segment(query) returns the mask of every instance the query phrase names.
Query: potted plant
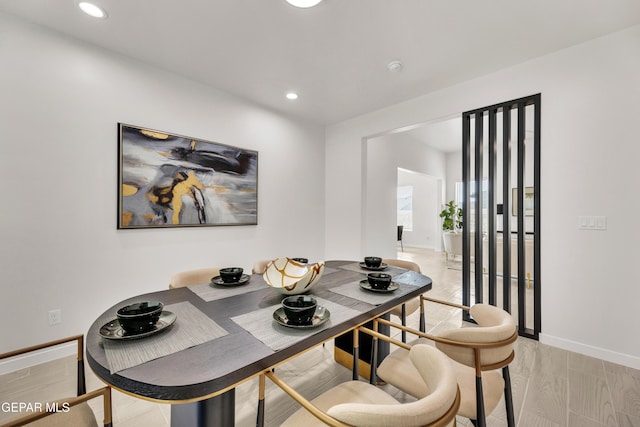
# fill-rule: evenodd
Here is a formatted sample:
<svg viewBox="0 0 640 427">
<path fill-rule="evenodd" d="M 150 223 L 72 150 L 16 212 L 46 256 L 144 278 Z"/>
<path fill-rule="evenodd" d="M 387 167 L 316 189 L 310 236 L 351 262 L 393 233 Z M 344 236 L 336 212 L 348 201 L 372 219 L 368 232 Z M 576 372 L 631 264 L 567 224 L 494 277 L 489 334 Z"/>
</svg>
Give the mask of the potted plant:
<svg viewBox="0 0 640 427">
<path fill-rule="evenodd" d="M 439 216 L 443 218 L 442 227 L 443 231 L 454 231 L 459 230 L 462 226 L 462 216 L 463 214 L 462 209 L 456 206 L 455 202 L 452 200 L 445 205 L 445 209 L 442 210 Z"/>
<path fill-rule="evenodd" d="M 462 240 L 461 236 L 457 231 L 462 228 L 462 217 L 463 213 L 462 209 L 457 206 L 453 200 L 450 200 L 445 206 L 439 216 L 443 219 L 442 224 L 444 247 L 448 261 L 452 257 L 462 254 Z"/>
</svg>

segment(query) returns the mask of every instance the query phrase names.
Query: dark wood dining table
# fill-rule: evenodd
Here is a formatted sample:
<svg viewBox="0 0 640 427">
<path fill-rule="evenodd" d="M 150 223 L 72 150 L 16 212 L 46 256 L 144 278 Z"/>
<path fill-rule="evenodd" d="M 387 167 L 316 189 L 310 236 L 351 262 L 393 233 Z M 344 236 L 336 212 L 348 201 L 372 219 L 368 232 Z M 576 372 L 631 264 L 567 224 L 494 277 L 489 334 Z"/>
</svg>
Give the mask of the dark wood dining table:
<svg viewBox="0 0 640 427">
<path fill-rule="evenodd" d="M 229 297 L 206 301 L 188 287 L 160 291 L 136 296 L 116 303 L 98 317 L 88 330 L 86 338 L 86 353 L 89 366 L 100 379 L 115 389 L 142 399 L 172 404 L 171 412 L 172 426 L 234 426 L 235 387 L 309 349 L 343 334 L 387 312 L 394 307 L 431 289 L 432 282 L 429 277 L 411 271 L 397 271 L 410 286 L 403 288 L 403 292 L 394 292 L 392 298 L 381 304 L 374 304 L 335 292 L 337 288 L 366 278 L 367 271 L 357 271 L 355 261 L 327 261 L 325 272 L 309 293 L 316 297 L 356 311 L 356 315 L 344 321 L 330 321 L 318 328 L 310 329 L 308 334 L 290 345 L 274 350 L 237 323 L 232 318 L 277 305 L 285 296 L 266 284 L 261 275 L 252 275 L 250 281 L 255 286 L 250 290 Z M 159 301 L 166 305 L 188 302 L 226 331 L 226 335 L 120 371 L 112 373 L 100 332 L 106 318 L 115 319 L 117 308 L 139 301 Z M 270 316 L 263 320 L 275 329 L 282 328 Z M 261 282 L 265 287 L 255 285 Z M 180 322 L 179 315 L 176 324 Z"/>
</svg>

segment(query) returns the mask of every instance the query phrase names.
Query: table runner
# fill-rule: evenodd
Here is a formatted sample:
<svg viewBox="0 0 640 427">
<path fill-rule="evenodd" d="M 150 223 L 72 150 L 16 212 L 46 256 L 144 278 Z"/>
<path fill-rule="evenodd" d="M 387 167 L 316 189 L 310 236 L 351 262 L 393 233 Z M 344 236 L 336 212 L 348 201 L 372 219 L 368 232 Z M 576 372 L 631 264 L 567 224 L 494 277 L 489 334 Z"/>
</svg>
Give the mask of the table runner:
<svg viewBox="0 0 640 427">
<path fill-rule="evenodd" d="M 374 271 L 365 269 L 361 267 L 358 262 L 354 262 L 356 263 L 346 264 L 339 267 L 346 270 L 357 272 L 365 275 L 369 273 L 385 273 L 389 274 L 393 276 L 406 272 L 408 270 L 398 267 L 392 266 L 388 266 L 385 270 L 381 271 Z"/>
<path fill-rule="evenodd" d="M 351 308 L 343 306 L 321 298 L 315 297 L 319 306 L 323 306 L 330 311 L 330 318 L 323 325 L 310 329 L 299 329 L 286 327 L 279 324 L 273 319 L 273 312 L 281 306 L 278 304 L 245 314 L 230 318 L 236 323 L 270 348 L 276 351 L 291 345 L 331 325 L 332 322 L 339 323 L 357 316 L 360 312 Z"/>
<path fill-rule="evenodd" d="M 365 290 L 360 287 L 360 281 L 355 281 L 330 289 L 331 293 L 332 292 L 370 304 L 375 305 L 380 305 L 386 302 L 415 290 L 415 285 L 398 282 L 399 288 L 393 292 L 385 293 L 378 293 Z"/>
<path fill-rule="evenodd" d="M 103 339 L 103 344 L 110 369 L 112 374 L 144 363 L 206 342 L 229 334 L 214 321 L 188 302 L 181 302 L 175 304 L 165 305 L 164 310 L 175 313 L 177 317 L 173 325 L 167 330 L 158 334 L 137 340 L 120 341 L 116 340 Z M 112 319 L 116 316 L 111 316 L 105 323 Z"/>
<path fill-rule="evenodd" d="M 240 286 L 230 287 L 226 286 L 214 285 L 207 283 L 189 286 L 188 288 L 206 302 L 217 300 L 230 297 L 237 295 L 264 289 L 268 287 L 261 275 L 252 275 L 248 283 Z"/>
</svg>

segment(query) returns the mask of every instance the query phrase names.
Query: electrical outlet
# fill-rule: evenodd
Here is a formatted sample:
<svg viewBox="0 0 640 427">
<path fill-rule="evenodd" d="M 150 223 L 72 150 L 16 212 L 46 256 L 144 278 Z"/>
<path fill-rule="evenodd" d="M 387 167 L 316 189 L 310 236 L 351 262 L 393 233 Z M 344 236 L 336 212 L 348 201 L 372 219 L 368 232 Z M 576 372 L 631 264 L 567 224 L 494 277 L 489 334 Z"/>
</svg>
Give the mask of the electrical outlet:
<svg viewBox="0 0 640 427">
<path fill-rule="evenodd" d="M 48 322 L 49 326 L 61 323 L 62 322 L 61 311 L 60 309 L 56 309 L 48 312 Z"/>
</svg>

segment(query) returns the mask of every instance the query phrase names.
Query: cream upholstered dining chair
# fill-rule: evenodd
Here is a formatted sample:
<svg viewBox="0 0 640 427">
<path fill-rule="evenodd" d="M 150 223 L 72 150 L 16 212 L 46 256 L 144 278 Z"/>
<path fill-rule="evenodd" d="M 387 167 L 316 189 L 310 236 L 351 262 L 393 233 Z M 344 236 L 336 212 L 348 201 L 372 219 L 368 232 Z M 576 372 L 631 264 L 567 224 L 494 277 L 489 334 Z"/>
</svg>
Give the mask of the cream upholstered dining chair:
<svg viewBox="0 0 640 427">
<path fill-rule="evenodd" d="M 469 311 L 478 326 L 465 327 L 445 331 L 436 336 L 406 329 L 422 338 L 413 343 L 426 343 L 430 340 L 435 342 L 436 347 L 449 356 L 455 369 L 461 394 L 461 402 L 458 414 L 471 420 L 475 426 L 486 426 L 486 416 L 495 409 L 504 392 L 507 416 L 507 422 L 510 427 L 515 426 L 511 386 L 508 365 L 514 358 L 513 344 L 518 336 L 515 323 L 511 315 L 500 308 L 484 304 L 477 304 L 469 308 L 449 303 L 444 303 Z M 399 348 L 386 357 L 377 369 L 377 374 L 379 378 L 399 389 L 417 398 L 421 398 L 429 393 L 429 387 L 421 380 L 415 368 L 409 360 L 409 354 L 405 349 Z M 440 303 L 444 302 L 423 297 L 424 300 Z M 380 318 L 378 322 L 394 325 Z"/>
<path fill-rule="evenodd" d="M 169 288 L 172 289 L 210 282 L 212 278 L 219 275 L 220 268 L 203 268 L 199 269 L 189 270 L 177 273 L 171 277 Z"/>
<path fill-rule="evenodd" d="M 84 372 L 84 335 L 77 335 L 5 353 L 0 355 L 0 360 L 6 359 L 50 348 L 73 341 L 77 341 L 77 396 L 57 400 L 53 402 L 30 402 L 35 410 L 27 414 L 9 420 L 2 426 L 7 427 L 21 426 L 25 425 L 47 427 L 88 426 L 94 427 L 98 426 L 95 416 L 87 401 L 102 396 L 103 400 L 104 426 L 108 427 L 112 426 L 111 387 L 103 387 L 87 393 Z"/>
<path fill-rule="evenodd" d="M 268 265 L 272 260 L 270 258 L 269 260 L 265 259 L 266 260 L 260 260 L 255 262 L 252 268 L 252 274 L 263 274 L 265 271 Z"/>
<path fill-rule="evenodd" d="M 429 392 L 419 400 L 408 403 L 401 403 L 391 396 L 377 387 L 362 381 L 351 381 L 340 384 L 325 392 L 311 402 L 307 400 L 271 372 L 264 373 L 303 407 L 286 420 L 281 426 L 285 427 L 337 426 L 364 426 L 368 427 L 387 426 L 442 426 L 455 425 L 455 417 L 459 404 L 459 393 L 454 371 L 448 359 L 440 350 L 424 345 L 415 345 L 409 352 L 409 359 L 424 383 L 428 385 Z"/>
<path fill-rule="evenodd" d="M 423 308 L 424 306 L 420 304 L 420 296 L 406 302 L 401 305 L 394 308 L 390 313 L 400 318 L 402 326 L 406 326 L 406 317 L 416 311 L 419 307 Z M 382 262 L 390 266 L 394 266 L 421 273 L 419 265 L 414 262 L 396 259 L 383 259 Z M 402 342 L 406 342 L 406 332 L 402 330 Z M 421 311 L 421 319 L 424 319 L 424 313 Z M 423 323 L 421 320 L 421 326 Z"/>
</svg>

